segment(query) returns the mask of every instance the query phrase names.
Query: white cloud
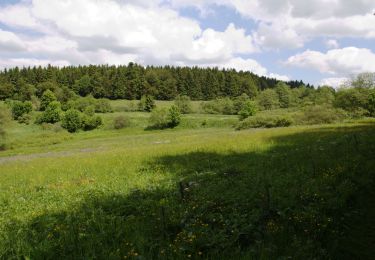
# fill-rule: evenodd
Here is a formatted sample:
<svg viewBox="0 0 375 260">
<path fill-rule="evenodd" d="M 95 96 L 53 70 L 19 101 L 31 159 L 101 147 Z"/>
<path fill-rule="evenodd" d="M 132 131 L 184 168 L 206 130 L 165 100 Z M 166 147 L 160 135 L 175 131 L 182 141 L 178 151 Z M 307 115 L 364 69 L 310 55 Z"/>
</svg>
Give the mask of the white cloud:
<svg viewBox="0 0 375 260">
<path fill-rule="evenodd" d="M 276 0 L 196 0 L 192 1 L 184 0 L 170 0 L 175 7 L 188 6 L 195 6 L 202 10 L 209 9 L 212 4 L 228 6 L 234 9 L 244 17 L 260 22 L 258 27 L 254 33 L 261 45 L 266 48 L 277 49 L 288 48 L 298 48 L 314 37 L 356 37 L 375 38 L 374 16 L 375 4 L 374 0 L 312 0 L 307 2 L 299 0 L 286 0 L 284 1 Z"/>
<path fill-rule="evenodd" d="M 368 49 L 362 48 L 350 47 L 345 48 L 329 50 L 328 52 L 324 53 L 316 51 L 312 51 L 308 50 L 302 53 L 289 57 L 285 64 L 317 70 L 322 73 L 326 73 L 334 75 L 344 75 L 357 74 L 363 72 L 371 71 L 375 71 L 375 53 Z"/>
<path fill-rule="evenodd" d="M 224 69 L 234 69 L 238 71 L 247 71 L 251 72 L 260 76 L 266 76 L 286 81 L 290 80 L 290 78 L 289 77 L 285 75 L 281 75 L 273 73 L 269 73 L 268 70 L 255 60 L 253 59 L 246 59 L 238 57 L 229 60 L 220 64 L 203 64 L 200 66 L 205 67 L 216 67 Z"/>
<path fill-rule="evenodd" d="M 323 86 L 330 86 L 337 89 L 343 86 L 348 82 L 349 78 L 345 77 L 341 77 L 335 78 L 337 77 L 333 77 L 329 78 L 325 78 L 320 81 L 318 85 Z"/>
<path fill-rule="evenodd" d="M 72 63 L 100 62 L 104 60 L 127 61 L 130 56 L 146 63 L 193 64 L 217 62 L 218 63 L 228 60 L 237 54 L 248 54 L 258 51 L 252 36 L 246 34 L 244 30 L 230 24 L 224 32 L 216 31 L 210 28 L 203 30 L 197 21 L 180 16 L 178 12 L 163 5 L 158 5 L 163 1 L 126 1 L 104 0 L 100 1 L 86 0 L 34 0 L 7 7 L 0 9 L 0 21 L 10 26 L 30 28 L 48 35 L 34 39 L 23 39 L 30 53 L 38 54 L 42 52 L 60 58 L 61 53 L 65 53 L 67 59 L 71 59 Z M 115 53 L 120 57 L 115 59 L 113 53 Z M 108 55 L 107 59 L 103 57 L 104 53 Z"/>
<path fill-rule="evenodd" d="M 333 39 L 328 39 L 330 40 L 326 40 L 325 44 L 328 49 L 337 49 L 339 48 L 339 44 L 337 40 Z"/>
<path fill-rule="evenodd" d="M 0 53 L 5 52 L 18 52 L 24 50 L 25 48 L 23 41 L 15 34 L 11 32 L 5 31 L 0 29 Z"/>
<path fill-rule="evenodd" d="M 46 66 L 50 64 L 54 66 L 67 66 L 71 64 L 68 61 L 64 60 L 54 60 L 38 59 L 18 58 L 12 58 L 10 59 L 0 59 L 0 69 L 9 68 L 17 66 L 19 67 L 38 66 Z"/>
</svg>

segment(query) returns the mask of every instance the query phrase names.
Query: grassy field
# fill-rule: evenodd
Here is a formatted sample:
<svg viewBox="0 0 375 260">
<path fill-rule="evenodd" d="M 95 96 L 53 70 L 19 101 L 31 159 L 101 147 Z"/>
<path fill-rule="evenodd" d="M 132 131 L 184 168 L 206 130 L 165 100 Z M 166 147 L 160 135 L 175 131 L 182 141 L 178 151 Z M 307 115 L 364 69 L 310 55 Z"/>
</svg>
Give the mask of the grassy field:
<svg viewBox="0 0 375 260">
<path fill-rule="evenodd" d="M 233 126 L 238 119 L 234 116 L 192 114 L 184 116 L 182 124 L 173 130 L 146 131 L 148 114 L 137 112 L 123 112 L 128 103 L 117 101 L 113 105 L 116 112 L 103 115 L 105 125 L 99 130 L 70 134 L 57 127 L 48 127 L 43 130 L 39 126 L 12 124 L 8 130 L 9 150 L 0 152 L 0 259 L 240 259 L 371 259 L 375 253 L 375 202 L 374 198 L 375 150 L 375 122 L 371 120 L 343 124 L 235 131 Z M 113 118 L 119 114 L 131 117 L 131 127 L 115 131 L 111 125 Z"/>
</svg>

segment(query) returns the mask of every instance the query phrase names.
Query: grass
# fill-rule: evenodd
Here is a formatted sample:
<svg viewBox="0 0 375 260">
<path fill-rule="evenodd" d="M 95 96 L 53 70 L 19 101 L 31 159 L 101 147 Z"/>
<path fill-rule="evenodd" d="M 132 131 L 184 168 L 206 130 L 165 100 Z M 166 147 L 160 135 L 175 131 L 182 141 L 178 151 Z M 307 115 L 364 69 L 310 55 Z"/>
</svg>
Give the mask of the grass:
<svg viewBox="0 0 375 260">
<path fill-rule="evenodd" d="M 354 123 L 236 131 L 231 127 L 238 117 L 231 116 L 191 114 L 184 116 L 182 125 L 173 130 L 145 131 L 147 113 L 117 112 L 103 115 L 105 124 L 100 130 L 70 134 L 52 129 L 42 130 L 36 125 L 25 126 L 14 124 L 8 130 L 13 149 L 0 153 L 0 259 L 253 259 L 370 259 L 374 254 L 374 188 L 375 123 L 368 120 Z M 132 127 L 114 131 L 110 125 L 113 118 L 119 114 L 131 117 Z"/>
</svg>

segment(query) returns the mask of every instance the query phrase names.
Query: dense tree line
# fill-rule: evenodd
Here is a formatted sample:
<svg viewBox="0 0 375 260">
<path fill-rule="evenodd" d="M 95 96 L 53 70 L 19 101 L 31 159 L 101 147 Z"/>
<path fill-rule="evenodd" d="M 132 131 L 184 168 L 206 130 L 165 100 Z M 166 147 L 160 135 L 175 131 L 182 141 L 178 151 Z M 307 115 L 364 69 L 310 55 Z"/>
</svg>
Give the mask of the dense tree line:
<svg viewBox="0 0 375 260">
<path fill-rule="evenodd" d="M 6 69 L 0 72 L 0 99 L 31 100 L 33 96 L 40 97 L 48 89 L 54 92 L 59 100 L 63 102 L 69 99 L 74 95 L 86 96 L 90 94 L 96 98 L 123 99 L 139 99 L 144 95 L 150 95 L 159 100 L 172 100 L 179 95 L 185 95 L 194 100 L 209 100 L 221 97 L 235 97 L 244 93 L 251 97 L 255 97 L 259 91 L 276 87 L 279 81 L 275 79 L 264 77 L 260 77 L 250 72 L 220 69 L 216 68 L 180 67 L 165 66 L 161 67 L 144 67 L 130 62 L 127 66 L 92 65 L 88 66 L 70 66 L 61 68 L 52 66 L 42 67 L 30 67 Z M 286 83 L 293 89 L 304 85 L 303 81 L 291 81 Z M 313 87 L 307 84 L 308 89 Z"/>
</svg>

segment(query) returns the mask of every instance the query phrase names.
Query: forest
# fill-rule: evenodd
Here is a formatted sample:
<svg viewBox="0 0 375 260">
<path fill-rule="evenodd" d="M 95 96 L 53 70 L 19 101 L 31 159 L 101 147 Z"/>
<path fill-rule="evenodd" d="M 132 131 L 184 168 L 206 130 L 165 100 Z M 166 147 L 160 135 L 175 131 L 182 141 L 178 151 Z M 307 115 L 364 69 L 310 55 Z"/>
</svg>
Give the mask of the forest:
<svg viewBox="0 0 375 260">
<path fill-rule="evenodd" d="M 139 100 L 144 95 L 151 95 L 160 100 L 172 100 L 178 95 L 187 95 L 193 100 L 208 100 L 220 97 L 235 97 L 244 93 L 251 97 L 255 97 L 258 91 L 276 87 L 278 80 L 265 77 L 261 77 L 249 72 L 230 70 L 220 70 L 216 68 L 180 67 L 167 66 L 163 67 L 144 67 L 130 62 L 127 66 L 120 66 L 96 65 L 60 68 L 51 66 L 6 69 L 0 72 L 0 99 L 10 98 L 24 100 L 29 100 L 33 94 L 39 96 L 47 89 L 63 92 L 74 91 L 75 94 L 82 96 L 91 95 L 96 98 Z M 305 86 L 302 81 L 289 81 L 288 85 L 293 88 Z M 314 87 L 307 84 L 307 88 Z"/>
</svg>

